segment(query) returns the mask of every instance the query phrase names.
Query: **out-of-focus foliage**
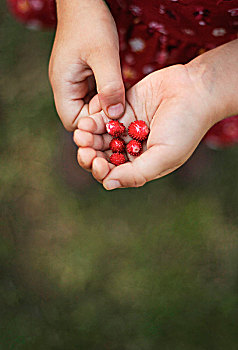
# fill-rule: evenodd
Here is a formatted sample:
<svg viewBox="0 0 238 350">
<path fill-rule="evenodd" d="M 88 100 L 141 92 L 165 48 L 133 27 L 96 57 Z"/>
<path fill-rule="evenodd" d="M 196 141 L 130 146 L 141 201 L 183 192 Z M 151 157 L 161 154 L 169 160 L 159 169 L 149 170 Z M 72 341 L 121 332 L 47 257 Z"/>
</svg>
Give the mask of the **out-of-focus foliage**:
<svg viewBox="0 0 238 350">
<path fill-rule="evenodd" d="M 43 350 L 204 350 L 237 350 L 238 290 L 237 286 L 238 216 L 238 147 L 213 152 L 201 147 L 185 167 L 174 174 L 139 189 L 106 192 L 97 184 L 79 191 L 65 182 L 62 176 L 61 154 L 64 150 L 62 139 L 64 134 L 53 107 L 52 97 L 47 78 L 47 65 L 53 34 L 44 32 L 31 32 L 15 22 L 6 11 L 3 0 L 1 0 L 0 49 L 0 229 L 0 349 Z"/>
</svg>

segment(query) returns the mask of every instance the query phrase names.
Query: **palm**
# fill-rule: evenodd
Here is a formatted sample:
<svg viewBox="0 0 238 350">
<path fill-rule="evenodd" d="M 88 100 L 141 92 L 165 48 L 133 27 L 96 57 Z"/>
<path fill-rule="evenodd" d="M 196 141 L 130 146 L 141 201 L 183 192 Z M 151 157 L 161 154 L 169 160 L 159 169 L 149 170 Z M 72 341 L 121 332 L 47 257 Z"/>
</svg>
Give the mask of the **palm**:
<svg viewBox="0 0 238 350">
<path fill-rule="evenodd" d="M 125 114 L 120 120 L 127 128 L 132 121 L 138 119 L 143 120 L 149 123 L 151 131 L 142 155 L 138 157 L 127 156 L 132 161 L 117 167 L 112 166 L 107 160 L 110 153 L 108 149 L 111 137 L 105 134 L 105 124 L 108 120 L 105 115 L 103 117 L 101 112 L 94 114 L 94 118 L 96 129 L 91 146 L 96 154 L 87 148 L 80 151 L 79 161 L 81 165 L 87 164 L 86 169 L 92 167 L 93 173 L 97 180 L 101 181 L 111 179 L 118 179 L 123 187 L 133 186 L 133 187 L 142 185 L 146 182 L 160 177 L 174 170 L 184 163 L 192 153 L 209 127 L 206 116 L 205 106 L 190 79 L 185 66 L 178 65 L 158 71 L 150 75 L 128 90 L 126 97 L 127 101 Z M 84 130 L 88 120 L 81 120 L 78 126 Z M 92 101 L 94 112 L 98 112 L 101 108 Z M 84 131 L 78 130 L 79 137 L 83 138 Z M 87 152 L 89 157 L 85 162 L 82 158 L 87 158 Z M 78 143 L 81 146 L 90 146 L 88 145 L 83 145 Z M 124 141 L 129 141 L 127 137 Z"/>
</svg>

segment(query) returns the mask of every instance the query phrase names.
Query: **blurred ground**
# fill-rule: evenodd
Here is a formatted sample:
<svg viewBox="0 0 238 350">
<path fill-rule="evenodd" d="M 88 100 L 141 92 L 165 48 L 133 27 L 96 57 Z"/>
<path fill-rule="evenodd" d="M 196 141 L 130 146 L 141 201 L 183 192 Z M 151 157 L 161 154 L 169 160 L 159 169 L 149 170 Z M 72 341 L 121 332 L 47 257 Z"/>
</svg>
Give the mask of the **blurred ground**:
<svg viewBox="0 0 238 350">
<path fill-rule="evenodd" d="M 0 153 L 0 278 L 0 349 L 41 350 L 159 350 L 238 350 L 237 324 L 238 316 L 238 209 L 238 147 L 215 151 L 200 147 L 188 164 L 174 174 L 139 189 L 114 191 L 109 193 L 96 184 L 81 191 L 76 190 L 65 179 L 61 159 L 64 152 L 63 129 L 54 111 L 52 97 L 47 77 L 47 65 L 53 34 L 28 31 L 16 22 L 6 13 L 4 1 L 1 0 L 0 25 Z"/>
</svg>

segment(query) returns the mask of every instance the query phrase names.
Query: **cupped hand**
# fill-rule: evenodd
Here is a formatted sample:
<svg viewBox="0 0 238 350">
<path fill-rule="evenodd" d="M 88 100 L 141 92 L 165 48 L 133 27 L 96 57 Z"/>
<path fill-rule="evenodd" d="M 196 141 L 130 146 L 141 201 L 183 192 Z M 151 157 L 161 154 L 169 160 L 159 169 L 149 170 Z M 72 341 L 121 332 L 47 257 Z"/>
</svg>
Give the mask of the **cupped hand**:
<svg viewBox="0 0 238 350">
<path fill-rule="evenodd" d="M 141 155 L 137 157 L 128 157 L 129 162 L 116 167 L 109 162 L 109 145 L 111 138 L 106 132 L 105 125 L 108 121 L 107 116 L 100 110 L 100 106 L 95 99 L 91 101 L 92 106 L 95 113 L 89 117 L 81 118 L 78 123 L 78 128 L 74 134 L 74 141 L 79 146 L 78 155 L 79 164 L 86 169 L 90 170 L 97 180 L 103 183 L 104 187 L 109 190 L 117 188 L 142 186 L 147 182 L 161 177 L 172 172 L 186 162 L 198 145 L 205 134 L 215 121 L 211 98 L 201 81 L 196 81 L 185 65 L 176 65 L 152 73 L 126 92 L 126 107 L 124 115 L 119 119 L 127 128 L 132 121 L 137 119 L 145 121 L 150 128 L 150 134 Z M 128 135 L 125 140 L 130 141 Z"/>
<path fill-rule="evenodd" d="M 123 114 L 125 102 L 125 91 L 121 73 L 118 37 L 116 26 L 112 16 L 108 8 L 102 0 L 62 0 L 57 2 L 58 24 L 54 43 L 49 66 L 49 76 L 53 91 L 57 111 L 67 131 L 74 131 L 80 117 L 88 115 L 91 111 L 88 104 L 89 100 L 97 93 L 96 98 L 101 107 L 107 115 L 113 118 L 118 118 Z"/>
</svg>

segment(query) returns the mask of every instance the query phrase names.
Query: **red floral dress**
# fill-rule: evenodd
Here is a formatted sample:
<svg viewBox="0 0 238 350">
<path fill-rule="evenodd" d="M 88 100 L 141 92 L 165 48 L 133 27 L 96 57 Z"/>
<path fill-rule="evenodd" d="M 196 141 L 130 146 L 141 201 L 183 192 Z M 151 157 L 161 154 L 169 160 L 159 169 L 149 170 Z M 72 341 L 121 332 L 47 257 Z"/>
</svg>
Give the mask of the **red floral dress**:
<svg viewBox="0 0 238 350">
<path fill-rule="evenodd" d="M 148 74 L 158 69 L 177 63 L 186 63 L 198 55 L 225 43 L 238 38 L 238 0 L 108 0 L 107 3 L 117 24 L 120 40 L 120 48 L 123 76 L 127 87 L 131 86 Z M 30 28 L 44 28 L 55 27 L 56 21 L 55 0 L 8 0 L 12 12 Z M 238 143 L 238 117 L 234 116 L 226 119 L 214 126 L 205 137 L 206 142 L 213 147 Z"/>
</svg>

